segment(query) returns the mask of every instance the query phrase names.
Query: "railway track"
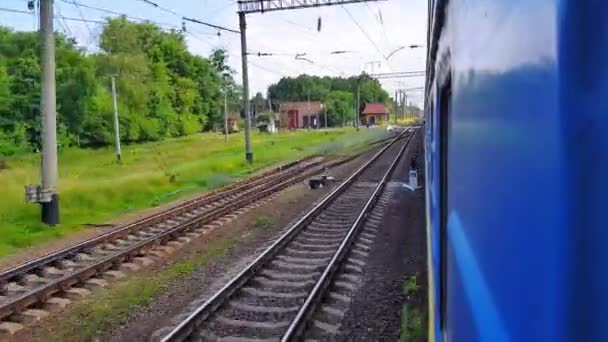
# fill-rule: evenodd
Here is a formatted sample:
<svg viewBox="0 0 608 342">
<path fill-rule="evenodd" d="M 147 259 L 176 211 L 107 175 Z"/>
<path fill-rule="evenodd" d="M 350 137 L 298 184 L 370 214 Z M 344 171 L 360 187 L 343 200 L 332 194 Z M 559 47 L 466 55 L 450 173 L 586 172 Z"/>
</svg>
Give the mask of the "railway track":
<svg viewBox="0 0 608 342">
<path fill-rule="evenodd" d="M 89 293 L 87 289 L 104 286 L 107 278 L 119 278 L 125 275 L 120 270 L 136 270 L 153 262 L 149 257 L 155 255 L 161 257 L 192 238 L 198 237 L 210 229 L 209 224 L 225 217 L 237 214 L 249 206 L 315 174 L 320 172 L 325 168 L 335 166 L 345 161 L 335 161 L 328 164 L 322 163 L 317 157 L 275 168 L 259 175 L 185 202 L 176 207 L 117 229 L 92 239 L 0 272 L 0 328 L 11 331 L 13 322 L 24 322 L 48 314 L 42 308 L 49 310 L 66 305 L 66 298 L 77 299 Z"/>
<path fill-rule="evenodd" d="M 365 254 L 371 233 L 365 231 L 361 239 L 358 234 L 381 196 L 386 183 L 415 133 L 407 130 L 384 148 L 290 228 L 265 251 L 248 266 L 184 320 L 162 338 L 162 342 L 185 341 L 288 341 L 310 335 L 306 331 L 335 276 L 341 270 L 351 268 L 360 269 L 360 263 L 348 256 L 362 249 Z"/>
</svg>

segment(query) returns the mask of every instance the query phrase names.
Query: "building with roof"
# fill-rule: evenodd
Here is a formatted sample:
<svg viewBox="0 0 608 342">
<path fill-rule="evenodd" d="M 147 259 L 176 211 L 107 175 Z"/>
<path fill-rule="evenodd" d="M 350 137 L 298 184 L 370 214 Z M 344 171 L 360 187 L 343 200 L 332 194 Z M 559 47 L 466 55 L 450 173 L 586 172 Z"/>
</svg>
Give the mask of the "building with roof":
<svg viewBox="0 0 608 342">
<path fill-rule="evenodd" d="M 229 113 L 226 118 L 226 122 L 228 129 L 228 133 L 235 133 L 239 131 L 239 128 L 238 124 L 241 120 L 239 113 Z M 224 123 L 222 121 L 221 132 L 225 133 Z"/>
<path fill-rule="evenodd" d="M 364 109 L 359 115 L 361 124 L 364 125 L 381 125 L 385 122 L 389 122 L 389 111 L 384 104 L 380 103 L 366 103 Z"/>
<path fill-rule="evenodd" d="M 289 129 L 308 128 L 317 128 L 321 127 L 321 120 L 325 109 L 323 101 L 304 101 L 302 102 L 287 102 L 279 104 L 280 120 L 281 127 Z"/>
</svg>

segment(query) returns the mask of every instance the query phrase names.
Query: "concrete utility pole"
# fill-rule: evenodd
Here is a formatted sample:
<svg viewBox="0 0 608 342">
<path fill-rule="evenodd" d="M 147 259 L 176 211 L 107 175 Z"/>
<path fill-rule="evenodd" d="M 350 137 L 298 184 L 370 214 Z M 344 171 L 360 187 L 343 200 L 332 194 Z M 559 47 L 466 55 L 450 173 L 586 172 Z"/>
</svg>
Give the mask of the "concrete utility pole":
<svg viewBox="0 0 608 342">
<path fill-rule="evenodd" d="M 360 115 L 359 113 L 360 109 L 360 76 L 357 81 L 357 100 L 355 118 L 355 126 L 357 131 L 359 131 L 359 127 Z"/>
<path fill-rule="evenodd" d="M 395 126 L 397 123 L 397 114 L 398 106 L 397 97 L 398 93 L 399 92 L 395 91 L 394 104 L 394 120 Z"/>
<path fill-rule="evenodd" d="M 379 0 L 326 0 L 321 3 L 317 1 L 269 0 L 238 0 L 239 12 L 238 10 L 241 39 L 242 61 L 244 108 L 246 117 L 245 128 L 246 159 L 251 164 L 253 160 L 253 153 L 251 148 L 250 129 L 251 122 L 250 111 L 249 86 L 248 82 L 247 59 L 246 28 L 246 15 L 254 13 L 263 13 L 273 11 L 280 11 L 296 9 L 312 8 L 322 6 L 330 6 L 369 2 Z M 183 19 L 233 32 L 235 31 L 188 18 Z M 357 126 L 358 131 L 358 118 L 356 118 Z"/>
<path fill-rule="evenodd" d="M 225 142 L 229 141 L 228 140 L 228 121 L 227 117 L 228 113 L 227 99 L 227 90 L 225 87 L 224 96 L 224 128 Z"/>
<path fill-rule="evenodd" d="M 325 131 L 327 134 L 327 129 L 328 125 L 327 120 L 327 113 L 325 105 L 324 107 L 324 115 L 325 127 Z"/>
<path fill-rule="evenodd" d="M 117 160 L 120 164 L 122 159 L 121 153 L 120 132 L 118 112 L 117 101 L 116 89 L 115 82 L 115 75 L 111 75 L 111 87 L 113 99 L 114 115 L 114 138 Z"/>
<path fill-rule="evenodd" d="M 239 12 L 239 20 L 241 39 L 242 60 L 243 94 L 243 102 L 245 114 L 245 139 L 246 159 L 248 163 L 253 163 L 253 154 L 251 144 L 251 117 L 249 91 L 248 69 L 247 54 L 246 27 L 246 18 L 244 12 Z"/>
<path fill-rule="evenodd" d="M 41 114 L 42 140 L 42 161 L 41 190 L 39 200 L 42 207 L 42 221 L 49 225 L 55 225 L 59 223 L 59 201 L 57 185 L 58 175 L 57 141 L 56 126 L 56 101 L 55 78 L 55 44 L 53 24 L 53 0 L 40 0 L 40 27 L 41 49 L 41 98 L 40 102 Z"/>
<path fill-rule="evenodd" d="M 404 90 L 404 113 L 407 119 L 408 118 L 409 120 L 409 112 L 407 110 L 407 94 Z"/>
</svg>

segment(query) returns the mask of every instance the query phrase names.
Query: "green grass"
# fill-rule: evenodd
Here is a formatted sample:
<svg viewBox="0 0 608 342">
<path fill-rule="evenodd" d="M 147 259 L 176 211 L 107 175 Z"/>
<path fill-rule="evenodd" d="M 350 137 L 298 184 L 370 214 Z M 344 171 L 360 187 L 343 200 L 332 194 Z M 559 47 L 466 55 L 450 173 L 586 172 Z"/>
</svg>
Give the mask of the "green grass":
<svg viewBox="0 0 608 342">
<path fill-rule="evenodd" d="M 129 312 L 138 306 L 147 304 L 164 290 L 170 282 L 176 281 L 197 269 L 206 265 L 217 258 L 226 254 L 237 243 L 237 239 L 220 238 L 211 240 L 207 243 L 205 251 L 187 260 L 179 262 L 160 272 L 149 273 L 115 284 L 111 288 L 105 289 L 80 302 L 76 303 L 67 314 L 63 316 L 59 322 L 53 329 L 53 340 L 58 341 L 92 341 L 98 336 L 102 336 L 110 332 L 112 328 L 124 323 L 128 317 Z"/>
<path fill-rule="evenodd" d="M 407 117 L 405 118 L 398 118 L 396 124 L 401 125 L 410 125 L 414 124 L 420 120 L 419 118 L 413 117 Z M 395 122 L 394 120 L 389 120 L 391 121 L 386 123 L 390 124 L 395 124 Z"/>
<path fill-rule="evenodd" d="M 402 308 L 401 315 L 400 342 L 419 342 L 426 341 L 426 316 L 424 312 L 416 307 L 405 304 Z"/>
<path fill-rule="evenodd" d="M 414 275 L 412 276 L 407 278 L 403 285 L 402 291 L 404 294 L 409 296 L 415 294 L 419 287 L 417 283 L 417 277 L 418 276 Z"/>
<path fill-rule="evenodd" d="M 422 308 L 416 305 L 411 299 L 416 295 L 420 295 L 419 291 L 423 291 L 417 281 L 417 275 L 412 275 L 405 280 L 402 289 L 403 294 L 406 295 L 406 301 L 402 307 L 401 314 L 400 339 L 401 342 L 421 342 L 427 340 L 427 317 L 424 305 Z"/>
<path fill-rule="evenodd" d="M 123 163 L 117 165 L 112 147 L 96 150 L 84 149 L 69 149 L 61 151 L 59 155 L 61 225 L 50 229 L 39 222 L 40 209 L 38 205 L 24 203 L 24 184 L 39 183 L 40 154 L 33 154 L 5 159 L 6 168 L 0 171 L 0 184 L 2 191 L 0 198 L 0 257 L 13 253 L 22 248 L 51 239 L 58 238 L 82 229 L 84 224 L 104 222 L 119 215 L 168 202 L 190 193 L 216 188 L 266 166 L 316 154 L 342 154 L 357 150 L 371 141 L 384 137 L 386 132 L 383 128 L 363 129 L 357 132 L 349 128 L 318 131 L 283 132 L 277 135 L 253 134 L 254 164 L 249 166 L 244 160 L 243 134 L 230 135 L 228 143 L 224 143 L 222 134 L 205 133 L 154 143 L 126 146 L 123 150 Z"/>
<path fill-rule="evenodd" d="M 255 228 L 260 229 L 266 230 L 270 228 L 272 225 L 272 221 L 270 217 L 264 215 L 260 215 L 255 218 L 255 220 L 254 224 Z"/>
</svg>

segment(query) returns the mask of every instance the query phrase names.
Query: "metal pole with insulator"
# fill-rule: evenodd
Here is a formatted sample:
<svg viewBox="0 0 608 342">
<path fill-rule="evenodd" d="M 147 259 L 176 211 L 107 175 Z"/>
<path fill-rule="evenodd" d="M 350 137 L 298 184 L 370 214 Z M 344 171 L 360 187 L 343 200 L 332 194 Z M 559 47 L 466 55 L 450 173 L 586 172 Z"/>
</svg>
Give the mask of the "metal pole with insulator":
<svg viewBox="0 0 608 342">
<path fill-rule="evenodd" d="M 120 164 L 122 159 L 121 151 L 120 132 L 118 112 L 117 99 L 115 80 L 115 75 L 111 75 L 111 88 L 113 100 L 114 114 L 113 122 L 114 126 L 114 138 L 116 154 L 117 160 Z"/>
<path fill-rule="evenodd" d="M 227 117 L 228 113 L 227 98 L 227 88 L 225 88 L 224 93 L 224 128 L 225 142 L 229 141 L 228 140 L 228 121 Z"/>
<path fill-rule="evenodd" d="M 243 103 L 245 115 L 245 139 L 246 159 L 248 163 L 253 163 L 253 155 L 251 143 L 250 128 L 251 130 L 251 120 L 249 90 L 248 70 L 247 55 L 246 28 L 246 20 L 245 13 L 239 11 L 239 19 L 241 39 L 242 65 L 243 89 Z"/>
<path fill-rule="evenodd" d="M 394 107 L 394 122 L 396 126 L 397 124 L 397 109 L 398 111 L 397 98 L 398 92 L 396 91 L 395 90 Z"/>
<path fill-rule="evenodd" d="M 356 130 L 359 131 L 360 111 L 360 81 L 361 77 L 360 76 L 357 80 L 357 98 L 355 123 Z"/>
<path fill-rule="evenodd" d="M 42 162 L 40 202 L 42 208 L 41 217 L 43 222 L 49 225 L 55 225 L 59 223 L 59 201 L 57 185 L 58 175 L 57 141 L 56 124 L 56 101 L 55 78 L 55 44 L 53 24 L 53 0 L 40 0 L 40 28 L 41 50 L 41 97 L 40 101 L 41 111 L 42 146 Z"/>
</svg>

